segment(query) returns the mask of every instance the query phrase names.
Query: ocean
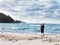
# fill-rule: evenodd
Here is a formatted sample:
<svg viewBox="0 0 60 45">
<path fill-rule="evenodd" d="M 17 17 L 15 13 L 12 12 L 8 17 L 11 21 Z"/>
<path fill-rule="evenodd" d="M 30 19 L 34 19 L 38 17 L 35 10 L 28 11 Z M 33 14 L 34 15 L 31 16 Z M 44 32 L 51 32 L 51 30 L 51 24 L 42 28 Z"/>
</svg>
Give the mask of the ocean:
<svg viewBox="0 0 60 45">
<path fill-rule="evenodd" d="M 6 32 L 19 33 L 40 33 L 40 24 L 36 23 L 35 24 L 31 23 L 0 23 L 0 32 Z M 60 34 L 60 24 L 45 24 L 45 28 L 44 29 L 45 33 L 54 34 Z"/>
</svg>

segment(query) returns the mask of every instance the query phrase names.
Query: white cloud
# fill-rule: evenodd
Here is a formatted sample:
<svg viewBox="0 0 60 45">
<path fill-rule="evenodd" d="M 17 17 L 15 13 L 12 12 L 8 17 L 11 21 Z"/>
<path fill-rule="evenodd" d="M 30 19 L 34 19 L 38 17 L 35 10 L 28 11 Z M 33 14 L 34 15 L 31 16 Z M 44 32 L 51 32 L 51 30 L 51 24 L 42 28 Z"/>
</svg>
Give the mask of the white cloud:
<svg viewBox="0 0 60 45">
<path fill-rule="evenodd" d="M 10 15 L 10 12 L 3 10 L 0 9 L 0 13 L 3 13 L 7 15 Z"/>
<path fill-rule="evenodd" d="M 60 3 L 60 0 L 55 0 L 59 3 Z"/>
<path fill-rule="evenodd" d="M 31 17 L 23 18 L 22 20 L 28 23 L 33 23 L 31 22 L 36 23 L 52 23 L 59 24 L 60 22 L 59 20 L 47 18 L 40 17 L 34 16 L 36 17 Z M 32 18 L 33 18 L 33 19 L 32 20 Z"/>
<path fill-rule="evenodd" d="M 54 11 L 54 13 L 57 17 L 58 16 L 60 15 L 60 9 L 58 9 Z"/>
<path fill-rule="evenodd" d="M 39 22 L 40 23 L 40 22 L 45 22 L 46 23 L 50 22 L 50 23 L 53 23 L 53 22 L 55 23 L 55 22 L 58 23 L 60 18 L 58 16 L 60 16 L 59 14 L 60 14 L 60 10 L 59 9 L 60 9 L 59 4 L 60 4 L 60 1 L 59 0 L 54 0 L 52 1 L 52 0 L 0 0 L 0 12 L 6 13 L 5 14 L 9 15 L 15 19 L 22 20 L 29 23 L 29 22 L 32 23 L 32 22 L 38 23 Z M 56 6 L 58 6 L 58 8 Z M 58 8 L 59 8 L 59 9 Z M 58 17 L 58 18 L 57 17 Z M 56 18 L 56 19 L 55 19 Z"/>
</svg>

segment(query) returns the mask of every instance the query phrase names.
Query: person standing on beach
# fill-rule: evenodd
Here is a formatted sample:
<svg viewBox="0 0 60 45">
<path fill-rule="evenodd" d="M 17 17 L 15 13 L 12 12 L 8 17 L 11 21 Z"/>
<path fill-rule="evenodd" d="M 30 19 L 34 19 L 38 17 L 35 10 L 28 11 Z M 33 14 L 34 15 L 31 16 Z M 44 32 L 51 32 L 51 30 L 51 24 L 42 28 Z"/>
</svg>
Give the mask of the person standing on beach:
<svg viewBox="0 0 60 45">
<path fill-rule="evenodd" d="M 41 26 L 41 36 L 43 39 L 44 35 L 44 23 L 42 23 Z"/>
</svg>

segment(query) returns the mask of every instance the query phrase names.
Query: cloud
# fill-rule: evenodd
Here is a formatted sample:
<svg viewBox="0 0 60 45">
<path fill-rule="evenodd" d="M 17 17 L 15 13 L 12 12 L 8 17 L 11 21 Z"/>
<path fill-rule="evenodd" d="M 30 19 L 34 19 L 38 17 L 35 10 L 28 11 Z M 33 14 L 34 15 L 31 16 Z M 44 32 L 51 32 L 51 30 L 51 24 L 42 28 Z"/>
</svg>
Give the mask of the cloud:
<svg viewBox="0 0 60 45">
<path fill-rule="evenodd" d="M 22 20 L 27 22 L 54 22 L 55 21 L 55 22 L 59 22 L 60 19 L 60 15 L 59 14 L 60 14 L 60 1 L 59 0 L 0 0 L 0 12 L 6 13 L 5 14 L 9 15 L 14 18 L 15 20 Z M 50 19 L 48 20 L 48 19 Z M 31 21 L 32 20 L 32 21 Z M 55 20 L 56 20 L 56 21 Z"/>
</svg>

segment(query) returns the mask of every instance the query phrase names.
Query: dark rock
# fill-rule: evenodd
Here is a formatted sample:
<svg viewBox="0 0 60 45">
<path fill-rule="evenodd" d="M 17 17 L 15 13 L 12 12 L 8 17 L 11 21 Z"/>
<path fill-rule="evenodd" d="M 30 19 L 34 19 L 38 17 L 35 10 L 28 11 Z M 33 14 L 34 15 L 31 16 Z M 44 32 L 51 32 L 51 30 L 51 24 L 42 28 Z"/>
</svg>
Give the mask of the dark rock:
<svg viewBox="0 0 60 45">
<path fill-rule="evenodd" d="M 0 23 L 19 23 L 21 21 L 14 21 L 14 19 L 9 16 L 4 15 L 6 14 L 0 13 Z"/>
<path fill-rule="evenodd" d="M 19 21 L 18 20 L 14 21 L 14 23 L 21 23 L 23 21 Z"/>
</svg>

